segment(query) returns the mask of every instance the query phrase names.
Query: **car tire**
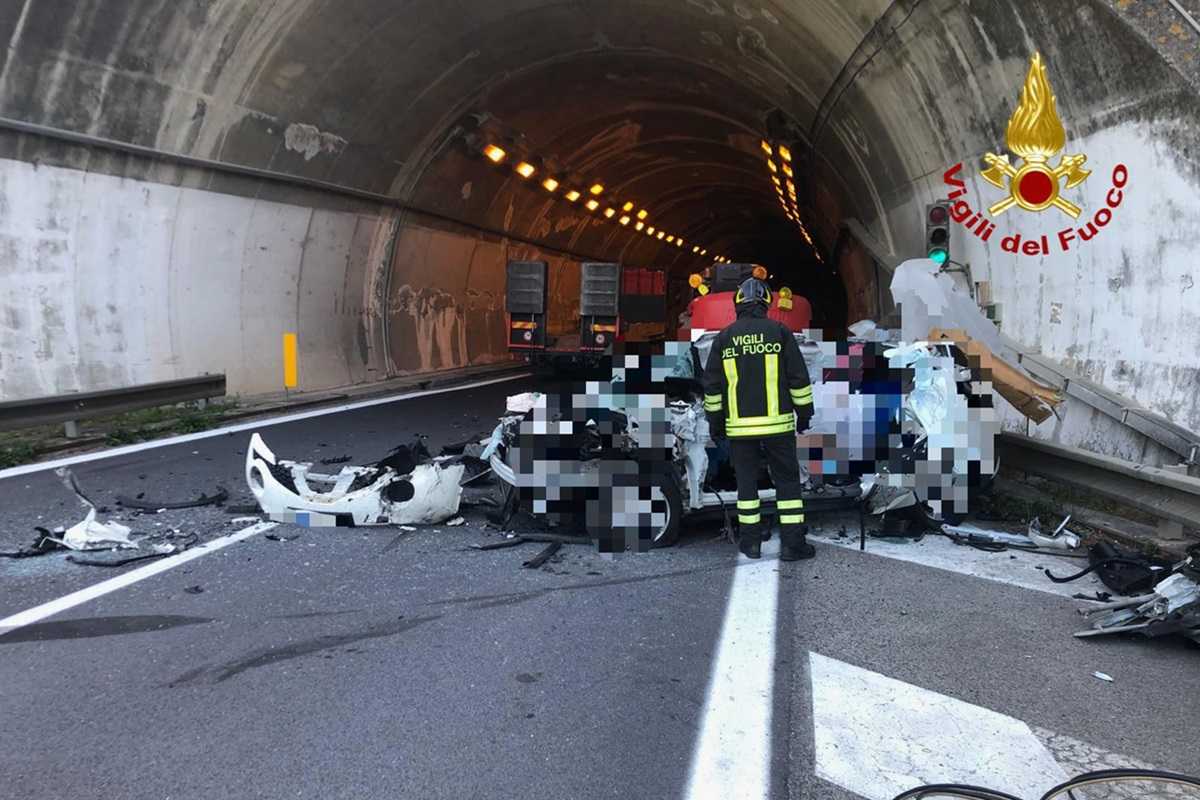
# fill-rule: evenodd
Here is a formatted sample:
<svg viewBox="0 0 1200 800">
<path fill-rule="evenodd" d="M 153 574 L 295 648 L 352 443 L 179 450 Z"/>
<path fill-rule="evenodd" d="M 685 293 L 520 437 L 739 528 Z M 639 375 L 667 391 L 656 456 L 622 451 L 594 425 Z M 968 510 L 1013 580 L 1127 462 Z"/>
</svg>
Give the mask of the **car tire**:
<svg viewBox="0 0 1200 800">
<path fill-rule="evenodd" d="M 654 480 L 654 486 L 660 490 L 666 502 L 668 515 L 667 525 L 662 529 L 661 534 L 655 537 L 652 544 L 653 549 L 664 548 L 673 546 L 678 542 L 681 532 L 684 511 L 681 492 L 678 483 L 669 476 L 665 475 L 655 475 Z"/>
</svg>

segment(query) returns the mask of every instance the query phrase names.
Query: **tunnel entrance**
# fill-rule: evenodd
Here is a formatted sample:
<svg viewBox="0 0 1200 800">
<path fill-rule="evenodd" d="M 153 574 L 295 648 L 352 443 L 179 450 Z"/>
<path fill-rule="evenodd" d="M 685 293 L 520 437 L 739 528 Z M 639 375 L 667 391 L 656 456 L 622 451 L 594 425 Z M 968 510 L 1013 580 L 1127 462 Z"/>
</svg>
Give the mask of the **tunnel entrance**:
<svg viewBox="0 0 1200 800">
<path fill-rule="evenodd" d="M 786 286 L 812 302 L 815 323 L 839 330 L 847 325 L 845 287 L 807 210 L 805 177 L 808 152 L 800 127 L 749 82 L 736 80 L 710 64 L 658 54 L 587 52 L 530 66 L 489 83 L 437 141 L 412 189 L 420 205 L 516 235 L 524 241 L 522 260 L 538 253 L 551 262 L 551 336 L 565 336 L 578 329 L 579 268 L 581 263 L 601 260 L 666 274 L 668 305 L 673 320 L 694 296 L 687 277 L 729 260 L 764 264 L 776 287 Z"/>
</svg>

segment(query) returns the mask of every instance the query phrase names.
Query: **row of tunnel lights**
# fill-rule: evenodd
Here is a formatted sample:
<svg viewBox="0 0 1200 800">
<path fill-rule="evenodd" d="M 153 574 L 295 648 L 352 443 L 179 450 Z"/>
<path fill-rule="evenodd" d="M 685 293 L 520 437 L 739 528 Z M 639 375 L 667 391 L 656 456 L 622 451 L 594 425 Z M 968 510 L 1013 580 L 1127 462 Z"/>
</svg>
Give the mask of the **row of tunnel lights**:
<svg viewBox="0 0 1200 800">
<path fill-rule="evenodd" d="M 778 144 L 774 146 L 766 140 L 762 140 L 760 145 L 766 156 L 766 162 L 770 177 L 781 205 L 787 217 L 797 224 L 803 237 L 812 250 L 818 261 L 823 263 L 823 259 L 815 244 L 800 215 L 798 207 L 797 191 L 794 182 L 794 171 L 792 165 L 792 153 L 786 145 Z"/>
<path fill-rule="evenodd" d="M 645 209 L 634 211 L 636 204 L 628 200 L 618 209 L 614 206 L 607 206 L 602 213 L 604 218 L 617 221 L 621 225 L 627 227 L 632 223 L 635 230 L 682 249 L 685 245 L 684 239 L 648 224 L 646 220 L 650 213 Z M 599 199 L 606 189 L 603 184 L 595 182 L 586 191 L 589 196 L 583 206 L 590 212 L 596 212 L 603 205 Z M 508 153 L 497 144 L 487 144 L 483 149 L 483 155 L 494 164 L 501 165 L 508 157 Z M 528 161 L 520 160 L 513 167 L 515 174 L 528 181 L 537 173 L 537 168 Z M 547 176 L 540 181 L 543 190 L 554 195 L 563 185 L 555 176 Z M 569 188 L 561 196 L 570 203 L 577 203 L 585 194 L 581 189 Z M 698 245 L 692 245 L 692 253 L 703 257 L 708 255 L 708 250 Z M 730 263 L 723 255 L 714 255 L 714 260 L 719 263 Z"/>
</svg>

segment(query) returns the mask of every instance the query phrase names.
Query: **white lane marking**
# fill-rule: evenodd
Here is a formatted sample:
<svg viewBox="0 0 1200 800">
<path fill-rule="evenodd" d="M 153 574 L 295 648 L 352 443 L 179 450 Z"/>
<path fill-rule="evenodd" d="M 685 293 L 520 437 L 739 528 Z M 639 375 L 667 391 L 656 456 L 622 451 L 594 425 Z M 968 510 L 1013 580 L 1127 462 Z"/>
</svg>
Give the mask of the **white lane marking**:
<svg viewBox="0 0 1200 800">
<path fill-rule="evenodd" d="M 1107 589 L 1092 573 L 1071 583 L 1055 584 L 1037 566 L 1049 568 L 1056 575 L 1070 575 L 1087 566 L 1087 559 L 1069 559 L 1014 550 L 992 553 L 953 543 L 950 539 L 936 535 L 927 535 L 921 542 L 906 542 L 868 539 L 866 552 L 877 555 L 1069 598 L 1076 593 L 1088 594 Z M 858 550 L 858 537 L 840 539 L 829 535 L 830 528 L 810 533 L 813 540 L 848 549 Z"/>
<path fill-rule="evenodd" d="M 771 729 L 777 607 L 779 536 L 763 545 L 763 559 L 735 569 L 731 591 L 714 660 L 697 741 L 693 754 L 685 798 L 741 799 L 748 800 L 771 797 Z M 750 561 L 739 554 L 740 562 Z"/>
<path fill-rule="evenodd" d="M 0 470 L 0 480 L 87 462 L 95 461 L 163 447 L 171 446 L 233 433 L 293 422 L 316 417 L 428 396 L 466 390 L 529 377 L 530 373 L 519 374 L 437 389 L 425 390 L 347 403 L 308 411 L 263 418 L 195 433 L 144 442 L 88 453 Z"/>
<path fill-rule="evenodd" d="M 175 555 L 167 557 L 35 607 L 0 620 L 0 636 L 19 628 L 33 624 L 64 611 L 171 569 L 276 527 L 277 523 L 268 522 L 257 524 Z"/>
<path fill-rule="evenodd" d="M 917 785 L 952 782 L 988 787 L 1020 797 L 1038 797 L 1068 777 L 1026 723 L 1000 713 L 810 652 L 816 775 L 821 778 L 870 800 L 887 800 Z"/>
</svg>

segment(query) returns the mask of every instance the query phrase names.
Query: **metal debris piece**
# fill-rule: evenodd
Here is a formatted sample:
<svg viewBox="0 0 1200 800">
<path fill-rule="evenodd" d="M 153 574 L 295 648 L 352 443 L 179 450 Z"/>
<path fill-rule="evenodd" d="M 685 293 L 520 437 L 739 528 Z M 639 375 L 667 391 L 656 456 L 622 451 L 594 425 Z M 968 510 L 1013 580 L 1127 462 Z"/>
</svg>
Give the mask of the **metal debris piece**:
<svg viewBox="0 0 1200 800">
<path fill-rule="evenodd" d="M 563 543 L 555 541 L 549 544 L 533 558 L 523 563 L 523 567 L 533 569 L 541 567 L 554 555 L 561 549 Z"/>
<path fill-rule="evenodd" d="M 1200 643 L 1200 572 L 1193 567 L 1184 567 L 1182 571 L 1173 574 L 1159 582 L 1152 593 L 1087 609 L 1079 612 L 1090 619 L 1091 629 L 1075 633 L 1076 637 L 1083 638 L 1112 633 L 1136 632 L 1151 637 L 1179 633 Z M 1186 563 L 1190 564 L 1197 559 L 1193 557 Z"/>
<path fill-rule="evenodd" d="M 1108 674 L 1098 671 L 1092 673 L 1093 677 L 1106 682 L 1113 682 L 1114 678 Z"/>
<path fill-rule="evenodd" d="M 523 538 L 519 536 L 499 541 L 482 544 L 471 544 L 470 548 L 482 551 L 487 551 L 499 549 L 504 549 L 519 546 L 527 541 Z"/>
<path fill-rule="evenodd" d="M 344 456 L 321 458 L 320 463 L 324 465 L 335 465 L 347 463 L 351 460 L 351 455 L 344 455 Z"/>
<path fill-rule="evenodd" d="M 241 517 L 236 517 L 229 520 L 229 524 L 245 524 L 247 523 L 252 524 L 257 523 L 261 520 L 259 516 L 245 516 Z"/>
<path fill-rule="evenodd" d="M 123 507 L 160 513 L 166 510 L 191 508 L 224 503 L 228 498 L 229 494 L 225 488 L 218 486 L 214 495 L 202 494 L 197 499 L 175 502 L 166 502 L 159 500 L 146 500 L 119 495 L 115 501 Z"/>
<path fill-rule="evenodd" d="M 1051 549 L 1069 550 L 1078 548 L 1080 544 L 1080 537 L 1065 528 L 1072 517 L 1068 514 L 1053 533 L 1048 535 L 1042 531 L 1040 519 L 1036 517 L 1030 521 L 1027 535 L 1030 541 L 1035 545 L 1039 547 Z"/>
<path fill-rule="evenodd" d="M 452 527 L 461 526 L 466 523 L 465 517 L 459 516 L 446 522 L 446 526 Z"/>
</svg>

